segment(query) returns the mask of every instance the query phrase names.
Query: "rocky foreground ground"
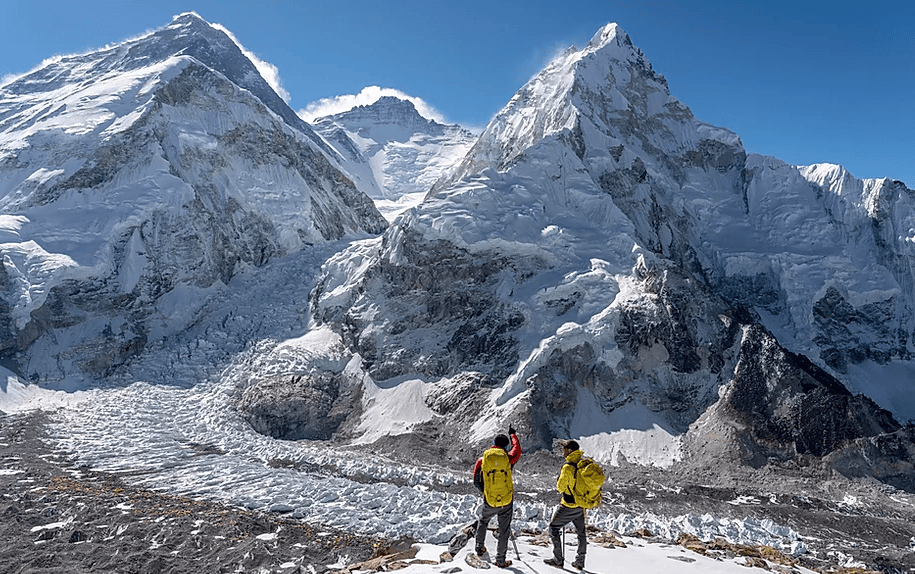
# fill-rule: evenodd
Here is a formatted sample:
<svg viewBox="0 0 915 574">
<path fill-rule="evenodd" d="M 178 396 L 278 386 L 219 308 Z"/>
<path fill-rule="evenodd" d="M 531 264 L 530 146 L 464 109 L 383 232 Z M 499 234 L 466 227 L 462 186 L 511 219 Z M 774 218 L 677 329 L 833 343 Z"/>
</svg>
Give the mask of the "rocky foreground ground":
<svg viewBox="0 0 915 574">
<path fill-rule="evenodd" d="M 73 466 L 44 441 L 44 414 L 0 415 L 0 558 L 0 573 L 124 573 L 319 572 L 361 562 L 369 569 L 396 569 L 388 558 L 409 549 L 411 542 L 374 539 L 314 526 L 276 514 L 256 512 L 132 487 L 120 477 Z M 768 518 L 799 531 L 812 552 L 787 561 L 781 572 L 792 572 L 791 563 L 824 572 L 855 573 L 877 571 L 894 574 L 915 571 L 915 514 L 911 495 L 876 485 L 836 483 L 832 488 L 845 488 L 851 503 L 842 505 L 819 496 L 829 485 L 799 482 L 760 481 L 760 477 L 733 477 L 734 486 L 678 484 L 678 477 L 622 468 L 613 470 L 607 503 L 616 512 L 652 512 L 669 515 L 710 513 L 716 516 Z M 765 548 L 747 549 L 704 543 L 686 535 L 676 542 L 694 551 L 707 553 L 768 552 Z M 541 469 L 548 462 L 533 454 L 526 463 Z M 840 568 L 851 556 L 867 568 Z M 651 538 L 657 533 L 641 532 L 641 536 Z M 784 492 L 793 483 L 796 493 Z M 611 533 L 593 533 L 607 538 Z"/>
<path fill-rule="evenodd" d="M 217 504 L 130 487 L 117 476 L 74 468 L 56 456 L 42 440 L 42 414 L 0 416 L 0 519 L 0 573 L 57 573 L 64 574 L 110 572 L 163 574 L 274 571 L 294 572 L 320 571 L 337 561 L 357 562 L 393 550 L 380 541 L 328 529 L 317 528 L 274 514 L 253 512 Z"/>
</svg>

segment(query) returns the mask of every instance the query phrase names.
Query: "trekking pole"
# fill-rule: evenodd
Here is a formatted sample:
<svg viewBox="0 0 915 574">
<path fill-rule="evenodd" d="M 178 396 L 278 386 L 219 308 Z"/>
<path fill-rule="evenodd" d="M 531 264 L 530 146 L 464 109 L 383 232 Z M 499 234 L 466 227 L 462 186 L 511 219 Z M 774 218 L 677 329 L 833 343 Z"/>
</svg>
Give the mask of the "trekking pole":
<svg viewBox="0 0 915 574">
<path fill-rule="evenodd" d="M 515 535 L 513 531 L 510 531 L 510 538 L 513 544 L 514 549 L 516 553 L 516 555 L 519 561 L 522 561 L 521 557 L 516 540 L 516 539 Z"/>
<path fill-rule="evenodd" d="M 563 562 L 564 564 L 565 546 L 565 538 L 566 526 L 564 525 L 561 530 L 561 554 Z"/>
</svg>

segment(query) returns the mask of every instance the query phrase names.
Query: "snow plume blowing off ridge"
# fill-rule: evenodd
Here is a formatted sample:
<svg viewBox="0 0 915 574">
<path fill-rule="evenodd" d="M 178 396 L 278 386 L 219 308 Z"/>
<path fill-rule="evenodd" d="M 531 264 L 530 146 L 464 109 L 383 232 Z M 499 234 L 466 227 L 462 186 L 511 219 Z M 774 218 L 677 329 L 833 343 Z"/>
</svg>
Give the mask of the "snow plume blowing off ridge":
<svg viewBox="0 0 915 574">
<path fill-rule="evenodd" d="M 873 340 L 873 362 L 899 361 L 883 370 L 887 387 L 906 388 L 907 337 L 913 323 L 898 299 L 912 297 L 905 288 L 911 246 L 895 244 L 891 231 L 910 219 L 908 194 L 881 187 L 881 225 L 891 228 L 877 235 L 856 233 L 830 215 L 831 189 L 814 187 L 795 166 L 747 153 L 736 133 L 702 122 L 670 94 L 666 81 L 617 24 L 602 28 L 583 50 L 568 50 L 525 84 L 490 123 L 454 173 L 439 181 L 423 203 L 401 216 L 380 241 L 350 249 L 328 262 L 314 292 L 315 321 L 339 333 L 370 379 L 389 386 L 398 381 L 424 379 L 424 403 L 447 420 L 447 432 L 473 444 L 485 443 L 507 420 L 521 421 L 530 448 L 549 448 L 554 438 L 573 435 L 608 460 L 671 466 L 690 459 L 715 465 L 718 457 L 756 465 L 795 450 L 799 456 L 841 454 L 843 471 L 851 472 L 861 453 L 849 444 L 899 432 L 901 426 L 867 397 L 851 395 L 843 382 Z M 911 484 L 905 472 L 869 466 L 867 471 L 892 484 Z M 875 311 L 892 319 L 897 331 L 871 320 Z M 901 256 L 881 258 L 882 244 Z"/>
<path fill-rule="evenodd" d="M 254 65 L 262 77 L 279 96 L 287 103 L 291 100 L 291 95 L 284 89 L 279 73 L 279 69 L 274 65 L 261 59 L 252 52 L 246 49 L 229 29 L 222 25 L 217 23 L 211 23 L 212 27 L 223 32 L 235 43 L 242 52 Z M 199 17 L 195 12 L 189 13 Z"/>
</svg>

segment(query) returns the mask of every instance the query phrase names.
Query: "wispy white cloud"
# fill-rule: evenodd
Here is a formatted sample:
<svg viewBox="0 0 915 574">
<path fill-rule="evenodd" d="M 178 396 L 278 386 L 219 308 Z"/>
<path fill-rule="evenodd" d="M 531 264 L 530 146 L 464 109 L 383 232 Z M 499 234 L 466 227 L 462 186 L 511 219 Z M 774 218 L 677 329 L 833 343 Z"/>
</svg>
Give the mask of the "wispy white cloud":
<svg viewBox="0 0 915 574">
<path fill-rule="evenodd" d="M 393 96 L 413 103 L 420 115 L 426 118 L 442 123 L 451 123 L 437 110 L 420 98 L 408 95 L 398 90 L 391 88 L 384 88 L 377 86 L 368 86 L 357 94 L 351 94 L 322 99 L 308 104 L 305 108 L 297 112 L 300 117 L 307 121 L 311 122 L 318 118 L 348 111 L 358 106 L 365 106 L 373 104 L 383 96 Z"/>
<path fill-rule="evenodd" d="M 0 77 L 0 87 L 1 87 L 14 81 L 24 74 L 13 74 L 9 73 Z"/>
<path fill-rule="evenodd" d="M 229 29 L 220 24 L 212 23 L 211 26 L 225 33 L 238 47 L 242 52 L 254 65 L 262 77 L 275 92 L 287 103 L 290 101 L 291 97 L 287 90 L 283 87 L 278 68 L 274 65 L 261 59 L 243 46 Z"/>
</svg>

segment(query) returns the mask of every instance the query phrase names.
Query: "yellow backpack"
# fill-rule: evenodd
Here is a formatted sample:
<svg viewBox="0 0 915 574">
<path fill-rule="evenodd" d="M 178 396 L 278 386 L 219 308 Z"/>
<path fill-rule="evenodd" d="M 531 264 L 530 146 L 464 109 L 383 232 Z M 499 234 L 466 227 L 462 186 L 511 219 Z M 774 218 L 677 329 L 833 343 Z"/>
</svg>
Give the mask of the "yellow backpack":
<svg viewBox="0 0 915 574">
<path fill-rule="evenodd" d="M 573 489 L 574 497 L 575 501 L 580 507 L 588 509 L 594 508 L 600 505 L 602 500 L 602 486 L 605 481 L 605 474 L 602 468 L 592 458 L 582 458 L 577 464 L 567 463 L 574 468 L 575 478 Z"/>
<path fill-rule="evenodd" d="M 502 447 L 491 447 L 484 452 L 481 470 L 483 478 L 484 491 L 484 498 L 490 507 L 501 507 L 510 504 L 513 499 L 512 469 L 507 452 Z"/>
</svg>

